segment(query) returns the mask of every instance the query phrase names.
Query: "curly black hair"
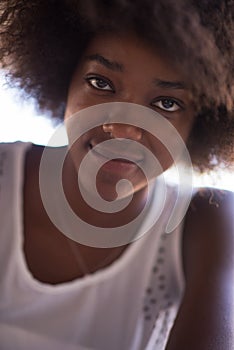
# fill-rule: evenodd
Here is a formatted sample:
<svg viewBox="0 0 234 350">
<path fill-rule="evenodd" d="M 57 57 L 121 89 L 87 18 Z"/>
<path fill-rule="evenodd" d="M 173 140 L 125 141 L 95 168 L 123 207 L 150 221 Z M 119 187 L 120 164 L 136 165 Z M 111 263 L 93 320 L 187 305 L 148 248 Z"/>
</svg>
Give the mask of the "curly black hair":
<svg viewBox="0 0 234 350">
<path fill-rule="evenodd" d="M 197 117 L 188 142 L 188 146 L 194 166 L 201 171 L 212 169 L 218 164 L 231 164 L 234 159 L 234 64 L 234 0 L 228 0 L 84 0 L 0 0 L 0 54 L 1 66 L 6 70 L 10 82 L 20 87 L 29 95 L 35 98 L 41 111 L 50 111 L 53 115 L 62 119 L 69 85 L 75 69 L 85 49 L 92 38 L 102 31 L 122 32 L 133 29 L 141 38 L 165 52 L 183 75 L 193 94 L 193 100 Z"/>
</svg>

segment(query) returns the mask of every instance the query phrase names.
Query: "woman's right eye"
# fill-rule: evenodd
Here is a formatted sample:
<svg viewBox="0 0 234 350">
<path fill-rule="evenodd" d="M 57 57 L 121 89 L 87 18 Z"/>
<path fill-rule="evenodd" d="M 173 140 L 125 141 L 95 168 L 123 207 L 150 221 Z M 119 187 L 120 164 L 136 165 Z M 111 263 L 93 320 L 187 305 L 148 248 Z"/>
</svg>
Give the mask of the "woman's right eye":
<svg viewBox="0 0 234 350">
<path fill-rule="evenodd" d="M 89 84 L 92 87 L 98 90 L 102 90 L 109 91 L 115 92 L 114 91 L 113 87 L 112 87 L 110 82 L 105 79 L 100 77 L 96 77 L 92 76 L 93 77 L 86 77 L 85 79 Z"/>
</svg>

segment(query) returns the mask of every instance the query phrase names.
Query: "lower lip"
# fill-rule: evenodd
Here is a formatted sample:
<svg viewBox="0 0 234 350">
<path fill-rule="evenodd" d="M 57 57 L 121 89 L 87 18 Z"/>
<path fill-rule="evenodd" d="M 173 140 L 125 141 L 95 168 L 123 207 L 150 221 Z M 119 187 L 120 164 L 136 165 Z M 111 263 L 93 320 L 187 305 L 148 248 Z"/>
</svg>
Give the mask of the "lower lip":
<svg viewBox="0 0 234 350">
<path fill-rule="evenodd" d="M 107 162 L 102 166 L 102 168 L 103 170 L 114 173 L 123 174 L 129 173 L 134 171 L 137 169 L 137 165 L 135 163 L 123 161 L 121 160 L 112 160 Z"/>
<path fill-rule="evenodd" d="M 101 167 L 102 170 L 107 171 L 114 174 L 124 174 L 133 172 L 137 170 L 139 166 L 138 164 L 130 161 L 120 159 L 108 160 L 105 157 L 94 151 L 93 150 L 93 155 L 98 158 L 104 160 L 102 159 L 106 159 L 106 163 L 104 163 Z"/>
</svg>

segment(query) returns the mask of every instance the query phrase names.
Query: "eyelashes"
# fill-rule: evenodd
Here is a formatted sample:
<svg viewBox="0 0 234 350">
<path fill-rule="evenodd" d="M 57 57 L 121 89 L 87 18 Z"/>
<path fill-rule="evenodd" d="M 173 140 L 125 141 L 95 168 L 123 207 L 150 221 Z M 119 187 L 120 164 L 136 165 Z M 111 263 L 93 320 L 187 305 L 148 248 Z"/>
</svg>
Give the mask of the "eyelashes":
<svg viewBox="0 0 234 350">
<path fill-rule="evenodd" d="M 90 76 L 86 76 L 85 79 L 88 84 L 93 88 L 99 90 L 106 91 L 115 92 L 115 90 L 112 83 L 106 78 L 99 76 L 94 75 Z"/>
<path fill-rule="evenodd" d="M 176 99 L 168 97 L 161 97 L 151 104 L 151 105 L 156 107 L 164 111 L 171 112 L 175 112 L 181 109 L 184 109 L 182 105 L 182 103 L 178 102 Z"/>
<path fill-rule="evenodd" d="M 157 108 L 163 111 L 171 113 L 179 111 L 184 109 L 184 103 L 181 101 L 177 99 L 167 96 L 160 96 L 152 102 L 151 101 L 150 106 Z M 97 75 L 92 74 L 85 76 L 85 80 L 90 87 L 98 91 L 101 91 L 109 93 L 115 93 L 115 89 L 113 84 L 110 80 L 105 77 Z"/>
</svg>

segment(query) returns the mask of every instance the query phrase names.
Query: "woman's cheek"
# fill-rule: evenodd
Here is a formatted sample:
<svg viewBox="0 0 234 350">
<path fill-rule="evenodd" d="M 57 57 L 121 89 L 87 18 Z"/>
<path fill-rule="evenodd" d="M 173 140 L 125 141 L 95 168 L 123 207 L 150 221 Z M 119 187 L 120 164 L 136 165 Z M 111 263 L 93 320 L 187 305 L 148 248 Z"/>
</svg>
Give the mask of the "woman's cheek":
<svg viewBox="0 0 234 350">
<path fill-rule="evenodd" d="M 169 151 L 168 150 L 166 145 L 163 145 L 163 143 L 154 137 L 151 137 L 149 141 L 150 149 L 149 149 L 157 160 L 164 171 L 168 169 L 173 163 L 174 162 L 172 157 Z"/>
</svg>

